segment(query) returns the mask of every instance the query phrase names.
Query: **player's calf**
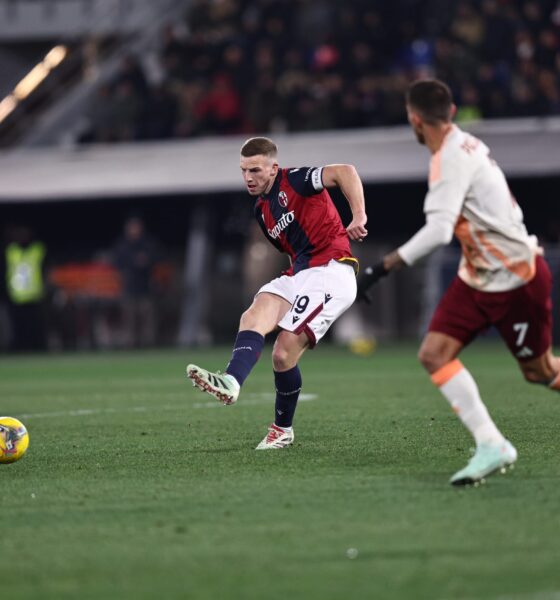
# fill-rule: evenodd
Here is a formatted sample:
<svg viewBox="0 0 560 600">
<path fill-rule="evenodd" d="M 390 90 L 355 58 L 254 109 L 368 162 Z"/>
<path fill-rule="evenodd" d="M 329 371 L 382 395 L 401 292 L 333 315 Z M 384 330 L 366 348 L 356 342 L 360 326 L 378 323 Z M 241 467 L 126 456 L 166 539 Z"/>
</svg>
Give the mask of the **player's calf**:
<svg viewBox="0 0 560 600">
<path fill-rule="evenodd" d="M 536 359 L 525 361 L 519 361 L 519 365 L 524 377 L 527 382 L 545 385 L 552 389 L 560 391 L 560 359 L 552 354 L 551 350 L 548 351 Z"/>
</svg>

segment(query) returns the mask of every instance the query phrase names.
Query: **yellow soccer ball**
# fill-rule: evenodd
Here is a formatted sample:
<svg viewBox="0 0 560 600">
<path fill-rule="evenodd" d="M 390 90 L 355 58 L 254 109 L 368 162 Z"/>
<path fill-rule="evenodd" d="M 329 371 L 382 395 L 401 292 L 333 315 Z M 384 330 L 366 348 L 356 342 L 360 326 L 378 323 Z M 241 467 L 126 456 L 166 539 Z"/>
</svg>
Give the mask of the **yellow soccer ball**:
<svg viewBox="0 0 560 600">
<path fill-rule="evenodd" d="M 14 462 L 20 459 L 25 453 L 29 444 L 29 435 L 25 426 L 17 419 L 5 416 L 0 418 L 0 464 L 5 464 Z"/>
<path fill-rule="evenodd" d="M 349 346 L 350 351 L 354 354 L 362 356 L 368 356 L 374 353 L 377 347 L 377 343 L 374 337 L 357 337 L 350 341 Z"/>
</svg>

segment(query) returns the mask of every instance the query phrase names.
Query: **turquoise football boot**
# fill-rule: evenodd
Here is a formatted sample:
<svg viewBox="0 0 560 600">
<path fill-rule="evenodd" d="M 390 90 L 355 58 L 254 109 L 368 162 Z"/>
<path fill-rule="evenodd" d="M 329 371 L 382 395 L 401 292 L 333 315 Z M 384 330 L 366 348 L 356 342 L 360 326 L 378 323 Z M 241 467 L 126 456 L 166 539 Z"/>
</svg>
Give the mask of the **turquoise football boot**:
<svg viewBox="0 0 560 600">
<path fill-rule="evenodd" d="M 484 478 L 498 471 L 504 472 L 507 468 L 512 466 L 517 459 L 517 452 L 513 445 L 505 439 L 504 442 L 496 445 L 486 444 L 481 444 L 478 448 L 466 467 L 454 474 L 450 479 L 450 483 L 455 486 L 460 486 L 473 484 L 476 485 L 484 481 Z"/>
</svg>

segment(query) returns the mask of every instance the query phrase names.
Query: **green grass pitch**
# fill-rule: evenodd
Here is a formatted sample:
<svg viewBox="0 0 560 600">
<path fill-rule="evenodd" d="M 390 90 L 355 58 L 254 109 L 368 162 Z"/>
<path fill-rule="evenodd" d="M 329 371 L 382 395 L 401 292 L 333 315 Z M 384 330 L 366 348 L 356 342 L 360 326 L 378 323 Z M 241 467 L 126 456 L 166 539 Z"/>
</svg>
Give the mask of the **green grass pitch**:
<svg viewBox="0 0 560 600">
<path fill-rule="evenodd" d="M 23 420 L 30 432 L 30 450 L 20 462 L 0 467 L 2 490 L 0 518 L 1 543 L 0 580 L 4 598 L 63 599 L 306 599 L 477 599 L 550 600 L 560 598 L 560 395 L 525 383 L 504 347 L 478 344 L 464 354 L 464 362 L 471 370 L 497 423 L 518 448 L 520 457 L 516 468 L 505 476 L 496 474 L 481 488 L 453 489 L 447 478 L 467 462 L 472 441 L 415 360 L 415 346 L 382 347 L 370 358 L 357 357 L 325 344 L 302 358 L 305 397 L 296 414 L 294 447 L 280 452 L 254 452 L 273 416 L 272 379 L 268 349 L 245 386 L 237 406 L 223 407 L 190 386 L 183 376 L 186 362 L 197 362 L 209 368 L 224 368 L 228 349 L 0 358 L 0 412 Z"/>
</svg>

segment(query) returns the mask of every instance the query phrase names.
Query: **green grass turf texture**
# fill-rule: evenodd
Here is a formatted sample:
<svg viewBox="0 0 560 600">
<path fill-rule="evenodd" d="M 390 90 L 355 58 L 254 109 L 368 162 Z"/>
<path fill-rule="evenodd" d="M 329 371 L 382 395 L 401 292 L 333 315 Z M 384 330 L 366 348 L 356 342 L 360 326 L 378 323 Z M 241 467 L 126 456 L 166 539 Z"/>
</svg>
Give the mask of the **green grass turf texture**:
<svg viewBox="0 0 560 600">
<path fill-rule="evenodd" d="M 281 598 L 302 599 L 547 599 L 560 598 L 560 472 L 559 449 L 560 395 L 525 383 L 504 347 L 479 343 L 463 354 L 497 423 L 518 448 L 520 459 L 512 473 L 494 476 L 480 488 L 454 489 L 447 479 L 468 460 L 471 439 L 417 363 L 415 346 L 381 346 L 372 357 L 363 358 L 324 344 L 301 359 L 305 392 L 318 397 L 300 404 L 295 421 L 295 446 L 283 451 L 254 452 L 274 414 L 269 346 L 252 374 L 237 405 L 225 408 L 189 385 L 184 376 L 185 363 L 194 361 L 210 368 L 223 368 L 229 355 L 228 349 L 1 358 L 0 363 L 0 412 L 23 419 L 32 437 L 27 455 L 18 463 L 0 466 L 2 487 L 0 579 L 4 598 L 243 599 Z M 359 552 L 354 559 L 347 556 L 351 547 Z"/>
</svg>

